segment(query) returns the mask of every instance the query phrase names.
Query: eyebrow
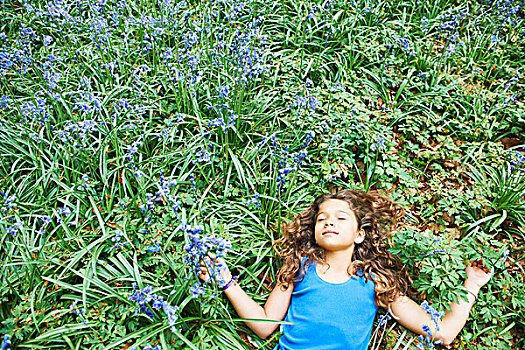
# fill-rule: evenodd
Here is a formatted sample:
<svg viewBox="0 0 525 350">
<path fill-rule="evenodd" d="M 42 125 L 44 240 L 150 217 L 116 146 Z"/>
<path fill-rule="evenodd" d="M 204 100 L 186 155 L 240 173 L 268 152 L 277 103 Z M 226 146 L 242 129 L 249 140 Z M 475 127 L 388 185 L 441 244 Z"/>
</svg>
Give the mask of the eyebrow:
<svg viewBox="0 0 525 350">
<path fill-rule="evenodd" d="M 350 212 L 347 212 L 349 211 L 339 209 L 339 210 L 336 211 L 339 212 L 347 214 L 350 214 Z M 325 212 L 318 212 L 317 215 L 318 216 L 322 214 L 325 214 Z"/>
</svg>

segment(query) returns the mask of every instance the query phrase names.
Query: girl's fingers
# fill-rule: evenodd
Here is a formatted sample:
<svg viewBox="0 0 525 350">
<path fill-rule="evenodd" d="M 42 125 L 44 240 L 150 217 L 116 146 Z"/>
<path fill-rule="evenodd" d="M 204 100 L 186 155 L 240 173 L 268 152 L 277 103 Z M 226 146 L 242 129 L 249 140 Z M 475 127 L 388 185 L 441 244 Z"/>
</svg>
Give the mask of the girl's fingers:
<svg viewBox="0 0 525 350">
<path fill-rule="evenodd" d="M 481 259 L 473 261 L 471 261 L 470 264 L 471 267 L 482 271 L 486 274 L 490 274 L 491 276 L 492 272 L 491 269 L 484 265 Z"/>
<path fill-rule="evenodd" d="M 469 264 L 473 267 L 476 267 L 481 269 L 485 271 L 488 271 L 488 268 L 484 266 L 483 261 L 480 259 L 472 261 L 471 260 L 471 264 Z"/>
<path fill-rule="evenodd" d="M 223 259 L 221 258 L 216 258 L 213 254 L 209 253 L 204 257 L 202 261 L 201 259 L 201 265 L 203 261 L 205 261 L 210 263 L 217 264 L 219 262 L 223 262 Z"/>
<path fill-rule="evenodd" d="M 200 273 L 199 273 L 198 277 L 206 281 L 207 280 L 209 279 L 208 273 L 206 269 L 201 267 L 200 269 Z"/>
</svg>

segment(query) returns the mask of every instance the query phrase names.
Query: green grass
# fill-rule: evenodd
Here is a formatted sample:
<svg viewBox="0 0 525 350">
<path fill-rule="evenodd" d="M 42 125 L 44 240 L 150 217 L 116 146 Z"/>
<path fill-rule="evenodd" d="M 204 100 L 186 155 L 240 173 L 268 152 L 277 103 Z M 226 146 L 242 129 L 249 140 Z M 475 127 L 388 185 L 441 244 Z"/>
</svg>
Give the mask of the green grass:
<svg viewBox="0 0 525 350">
<path fill-rule="evenodd" d="M 205 296 L 193 300 L 189 288 L 197 281 L 183 261 L 188 234 L 178 224 L 204 225 L 204 231 L 233 243 L 226 259 L 246 291 L 258 302 L 266 300 L 279 266 L 271 245 L 279 236 L 278 225 L 303 210 L 315 196 L 334 187 L 382 190 L 406 208 L 406 225 L 392 241 L 410 273 L 419 292 L 413 298 L 431 301 L 441 308 L 459 295 L 464 260 L 481 258 L 497 273 L 480 295 L 469 320 L 454 345 L 460 349 L 516 349 L 524 346 L 525 302 L 522 289 L 525 229 L 523 59 L 525 31 L 523 1 L 273 1 L 171 1 L 136 0 L 30 2 L 0 1 L 0 119 L 0 333 L 11 335 L 12 348 L 81 349 L 120 349 L 158 344 L 164 349 L 273 349 L 279 334 L 266 341 L 258 338 L 240 321 L 228 301 L 210 285 Z M 170 327 L 163 309 L 135 315 L 132 282 L 143 288 L 147 285 L 179 310 L 175 328 Z M 398 325 L 375 328 L 373 349 L 414 349 L 418 339 Z M 279 170 L 296 167 L 280 181 Z M 258 192 L 260 205 L 246 204 Z M 300 163 L 294 160 L 302 150 L 308 154 Z"/>
</svg>

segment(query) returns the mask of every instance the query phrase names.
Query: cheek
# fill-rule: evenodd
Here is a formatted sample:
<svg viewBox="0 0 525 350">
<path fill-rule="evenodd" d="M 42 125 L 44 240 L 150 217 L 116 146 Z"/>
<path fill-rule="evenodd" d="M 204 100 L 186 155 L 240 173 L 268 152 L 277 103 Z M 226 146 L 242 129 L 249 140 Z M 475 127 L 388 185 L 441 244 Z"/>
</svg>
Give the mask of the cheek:
<svg viewBox="0 0 525 350">
<path fill-rule="evenodd" d="M 314 237 L 316 240 L 319 233 L 320 235 L 320 230 L 318 226 L 316 224 L 314 231 Z"/>
<path fill-rule="evenodd" d="M 317 224 L 314 228 L 314 237 L 315 241 L 317 241 L 317 237 L 321 235 L 323 229 L 322 225 Z"/>
</svg>

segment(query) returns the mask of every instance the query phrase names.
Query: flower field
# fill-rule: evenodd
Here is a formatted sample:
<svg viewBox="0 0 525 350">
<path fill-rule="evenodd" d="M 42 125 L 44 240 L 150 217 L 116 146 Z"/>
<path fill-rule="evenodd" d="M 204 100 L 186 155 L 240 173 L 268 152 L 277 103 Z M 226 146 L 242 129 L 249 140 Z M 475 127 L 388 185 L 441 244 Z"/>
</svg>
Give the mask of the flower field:
<svg viewBox="0 0 525 350">
<path fill-rule="evenodd" d="M 495 275 L 481 291 L 467 323 L 452 346 L 456 349 L 525 349 L 525 104 L 525 3 L 521 0 L 435 1 L 193 0 L 0 0 L 0 349 L 274 349 L 280 333 L 263 340 L 248 329 L 214 283 L 202 283 L 196 276 L 202 257 L 210 253 L 224 258 L 250 297 L 263 304 L 272 288 L 279 265 L 272 244 L 280 235 L 279 225 L 301 212 L 318 194 L 337 187 L 381 191 L 406 208 L 403 226 L 393 237 L 391 251 L 399 256 L 413 279 L 414 299 L 443 311 L 450 301 L 467 297 L 462 285 L 466 260 L 481 260 Z M 424 348 L 417 336 L 387 318 L 383 309 L 377 317 L 370 348 L 394 350 Z"/>
</svg>

